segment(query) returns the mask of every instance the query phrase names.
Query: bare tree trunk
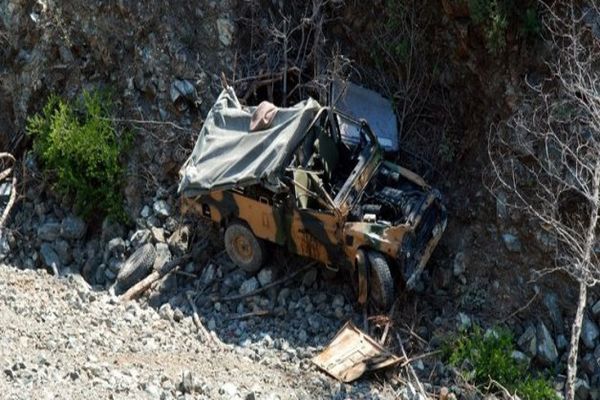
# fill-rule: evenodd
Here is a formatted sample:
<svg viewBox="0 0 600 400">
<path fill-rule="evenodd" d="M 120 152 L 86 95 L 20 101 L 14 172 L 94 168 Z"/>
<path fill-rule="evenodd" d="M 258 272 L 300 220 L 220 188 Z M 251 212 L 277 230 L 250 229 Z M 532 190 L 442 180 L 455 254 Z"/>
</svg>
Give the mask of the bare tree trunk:
<svg viewBox="0 0 600 400">
<path fill-rule="evenodd" d="M 575 400 L 575 383 L 577 371 L 578 349 L 579 341 L 582 329 L 583 316 L 587 301 L 587 284 L 581 280 L 579 288 L 579 296 L 577 309 L 572 329 L 570 349 L 568 358 L 567 367 L 568 365 L 566 388 L 566 400 Z"/>
</svg>

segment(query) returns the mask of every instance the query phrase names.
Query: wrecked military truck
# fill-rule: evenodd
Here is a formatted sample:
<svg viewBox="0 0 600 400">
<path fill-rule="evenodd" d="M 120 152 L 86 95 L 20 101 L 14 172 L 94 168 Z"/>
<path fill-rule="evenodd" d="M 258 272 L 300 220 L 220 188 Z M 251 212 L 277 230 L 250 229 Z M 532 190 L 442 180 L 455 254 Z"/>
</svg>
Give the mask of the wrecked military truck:
<svg viewBox="0 0 600 400">
<path fill-rule="evenodd" d="M 184 197 L 183 212 L 194 212 L 213 221 L 224 230 L 225 247 L 229 257 L 246 272 L 257 272 L 267 257 L 266 247 L 275 244 L 286 248 L 293 253 L 316 260 L 330 267 L 347 271 L 357 289 L 359 303 L 365 303 L 369 299 L 376 307 L 385 309 L 393 302 L 395 289 L 404 284 L 409 289 L 413 287 L 446 227 L 446 211 L 438 191 L 433 189 L 418 175 L 400 166 L 384 160 L 382 150 L 375 135 L 365 120 L 356 120 L 333 107 L 322 106 L 311 98 L 287 108 L 278 108 L 265 101 L 255 108 L 240 105 L 233 88 L 227 87 L 221 94 L 208 114 L 191 155 L 181 168 L 181 178 L 178 191 Z M 341 139 L 340 128 L 352 126 L 358 134 L 358 143 L 349 145 Z"/>
</svg>

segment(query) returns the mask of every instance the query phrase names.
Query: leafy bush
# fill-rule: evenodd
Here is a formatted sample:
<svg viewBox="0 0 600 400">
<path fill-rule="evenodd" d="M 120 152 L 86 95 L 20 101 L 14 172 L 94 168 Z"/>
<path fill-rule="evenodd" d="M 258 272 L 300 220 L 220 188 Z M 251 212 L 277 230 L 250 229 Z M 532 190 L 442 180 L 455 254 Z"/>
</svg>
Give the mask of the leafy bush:
<svg viewBox="0 0 600 400">
<path fill-rule="evenodd" d="M 522 23 L 522 31 L 526 37 L 532 37 L 540 35 L 542 30 L 542 24 L 536 9 L 534 7 L 530 7 L 525 10 L 521 17 Z"/>
<path fill-rule="evenodd" d="M 508 21 L 509 1 L 505 0 L 469 0 L 468 5 L 471 18 L 475 24 L 482 25 L 485 33 L 486 41 L 486 46 L 491 53 L 498 53 L 505 49 L 506 43 L 505 37 L 508 26 Z"/>
<path fill-rule="evenodd" d="M 527 370 L 528 366 L 518 362 L 511 356 L 515 348 L 513 335 L 506 329 L 497 329 L 484 334 L 478 326 L 471 331 L 462 333 L 456 338 L 445 345 L 445 353 L 449 363 L 462 371 L 467 379 L 484 389 L 488 387 L 490 380 L 496 381 L 510 392 L 525 400 L 559 399 L 557 395 L 546 379 L 532 376 Z"/>
<path fill-rule="evenodd" d="M 110 98 L 107 93 L 96 92 L 83 92 L 82 100 L 69 103 L 56 96 L 51 96 L 40 113 L 28 119 L 27 131 L 33 138 L 33 150 L 40 160 L 45 171 L 53 181 L 58 192 L 73 197 L 77 211 L 85 217 L 90 217 L 93 211 L 123 219 L 124 215 L 121 190 L 123 173 L 123 168 L 120 160 L 131 138 L 129 134 L 119 135 L 109 117 L 111 104 Z"/>
</svg>

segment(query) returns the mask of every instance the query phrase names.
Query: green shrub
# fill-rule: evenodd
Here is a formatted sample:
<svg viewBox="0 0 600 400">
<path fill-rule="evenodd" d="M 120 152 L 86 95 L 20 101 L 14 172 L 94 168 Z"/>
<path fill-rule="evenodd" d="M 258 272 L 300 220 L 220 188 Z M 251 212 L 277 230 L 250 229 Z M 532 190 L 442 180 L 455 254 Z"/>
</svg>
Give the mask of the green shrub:
<svg viewBox="0 0 600 400">
<path fill-rule="evenodd" d="M 110 95 L 96 91 L 83 93 L 82 100 L 69 103 L 56 96 L 51 96 L 40 113 L 28 119 L 27 131 L 33 138 L 33 150 L 40 160 L 45 171 L 54 183 L 54 188 L 60 193 L 74 198 L 77 211 L 88 219 L 92 213 L 108 214 L 119 219 L 125 218 L 121 191 L 123 174 L 121 158 L 131 138 L 130 134 L 119 135 L 110 119 L 111 111 Z"/>
<path fill-rule="evenodd" d="M 468 4 L 470 16 L 474 23 L 481 26 L 484 31 L 486 40 L 486 46 L 489 52 L 496 54 L 502 51 L 506 46 L 506 34 L 508 26 L 508 16 L 511 6 L 511 2 L 507 0 L 469 0 Z"/>
<path fill-rule="evenodd" d="M 479 327 L 475 327 L 469 332 L 463 332 L 456 338 L 446 343 L 444 351 L 449 363 L 461 370 L 466 379 L 480 386 L 481 390 L 487 389 L 491 380 L 496 381 L 510 392 L 525 400 L 536 400 L 559 399 L 554 390 L 546 379 L 532 376 L 528 371 L 528 366 L 517 362 L 511 355 L 515 348 L 513 335 L 507 330 L 503 329 L 491 330 L 484 334 Z"/>
<path fill-rule="evenodd" d="M 540 35 L 542 28 L 542 24 L 538 15 L 537 11 L 534 7 L 530 7 L 525 10 L 521 17 L 522 25 L 522 31 L 526 37 L 532 37 Z"/>
</svg>

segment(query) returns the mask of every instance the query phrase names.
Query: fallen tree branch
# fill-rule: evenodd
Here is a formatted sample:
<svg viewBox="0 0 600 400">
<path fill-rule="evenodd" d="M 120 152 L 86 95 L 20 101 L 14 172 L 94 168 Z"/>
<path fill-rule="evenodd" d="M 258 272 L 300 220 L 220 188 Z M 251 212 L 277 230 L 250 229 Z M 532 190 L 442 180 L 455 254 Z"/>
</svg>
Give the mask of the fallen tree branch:
<svg viewBox="0 0 600 400">
<path fill-rule="evenodd" d="M 226 320 L 241 320 L 249 318 L 256 316 L 262 317 L 269 316 L 273 315 L 273 312 L 269 310 L 257 310 L 257 311 L 245 313 L 237 315 L 234 315 L 226 318 Z"/>
<path fill-rule="evenodd" d="M 169 126 L 175 129 L 186 131 L 195 131 L 191 128 L 186 128 L 169 121 L 144 120 L 134 119 L 112 118 L 103 117 L 99 119 L 106 120 L 112 122 L 116 122 L 147 125 L 164 125 Z"/>
<path fill-rule="evenodd" d="M 186 292 L 186 297 L 193 311 L 192 318 L 200 333 L 204 340 L 209 341 L 211 340 L 211 337 L 209 333 L 203 325 L 199 317 L 198 311 L 194 301 L 193 300 L 191 295 L 190 292 Z"/>
<path fill-rule="evenodd" d="M 13 207 L 16 200 L 17 194 L 17 179 L 13 176 L 11 180 L 11 191 L 9 199 L 7 204 L 0 217 L 0 229 L 4 226 Z M 13 172 L 13 167 L 9 167 L 3 171 L 0 175 L 0 181 L 5 179 L 10 176 Z M 7 159 L 14 164 L 16 160 L 12 154 L 4 152 L 0 153 L 0 159 Z"/>
<path fill-rule="evenodd" d="M 416 386 L 416 390 L 422 394 L 425 398 L 429 398 L 419 378 L 411 364 L 408 361 L 404 366 L 408 368 L 409 374 L 413 379 Z M 399 343 L 402 355 L 407 361 L 409 359 L 403 345 L 402 340 L 399 334 L 396 334 L 396 337 Z"/>
<path fill-rule="evenodd" d="M 317 264 L 315 262 L 311 262 L 302 268 L 295 271 L 286 277 L 270 283 L 258 289 L 246 294 L 240 295 L 236 295 L 227 297 L 219 298 L 214 298 L 213 301 L 225 302 L 238 300 L 253 296 L 261 293 L 273 287 L 281 284 L 291 280 L 296 276 L 302 272 L 307 270 Z"/>
<path fill-rule="evenodd" d="M 431 356 L 442 353 L 442 351 L 441 350 L 437 350 L 435 351 L 434 351 L 422 354 L 418 356 L 413 357 L 408 359 L 400 365 L 403 367 L 415 361 Z"/>
<path fill-rule="evenodd" d="M 161 268 L 152 272 L 152 273 L 129 289 L 122 295 L 120 297 L 120 301 L 128 301 L 138 297 L 150 287 L 155 282 L 173 271 L 183 262 L 188 260 L 191 256 L 191 254 L 187 254 L 178 258 L 168 262 Z"/>
<path fill-rule="evenodd" d="M 537 297 L 539 293 L 540 292 L 536 292 L 526 304 L 513 312 L 501 320 L 502 324 L 503 323 L 520 313 L 529 307 Z"/>
</svg>

